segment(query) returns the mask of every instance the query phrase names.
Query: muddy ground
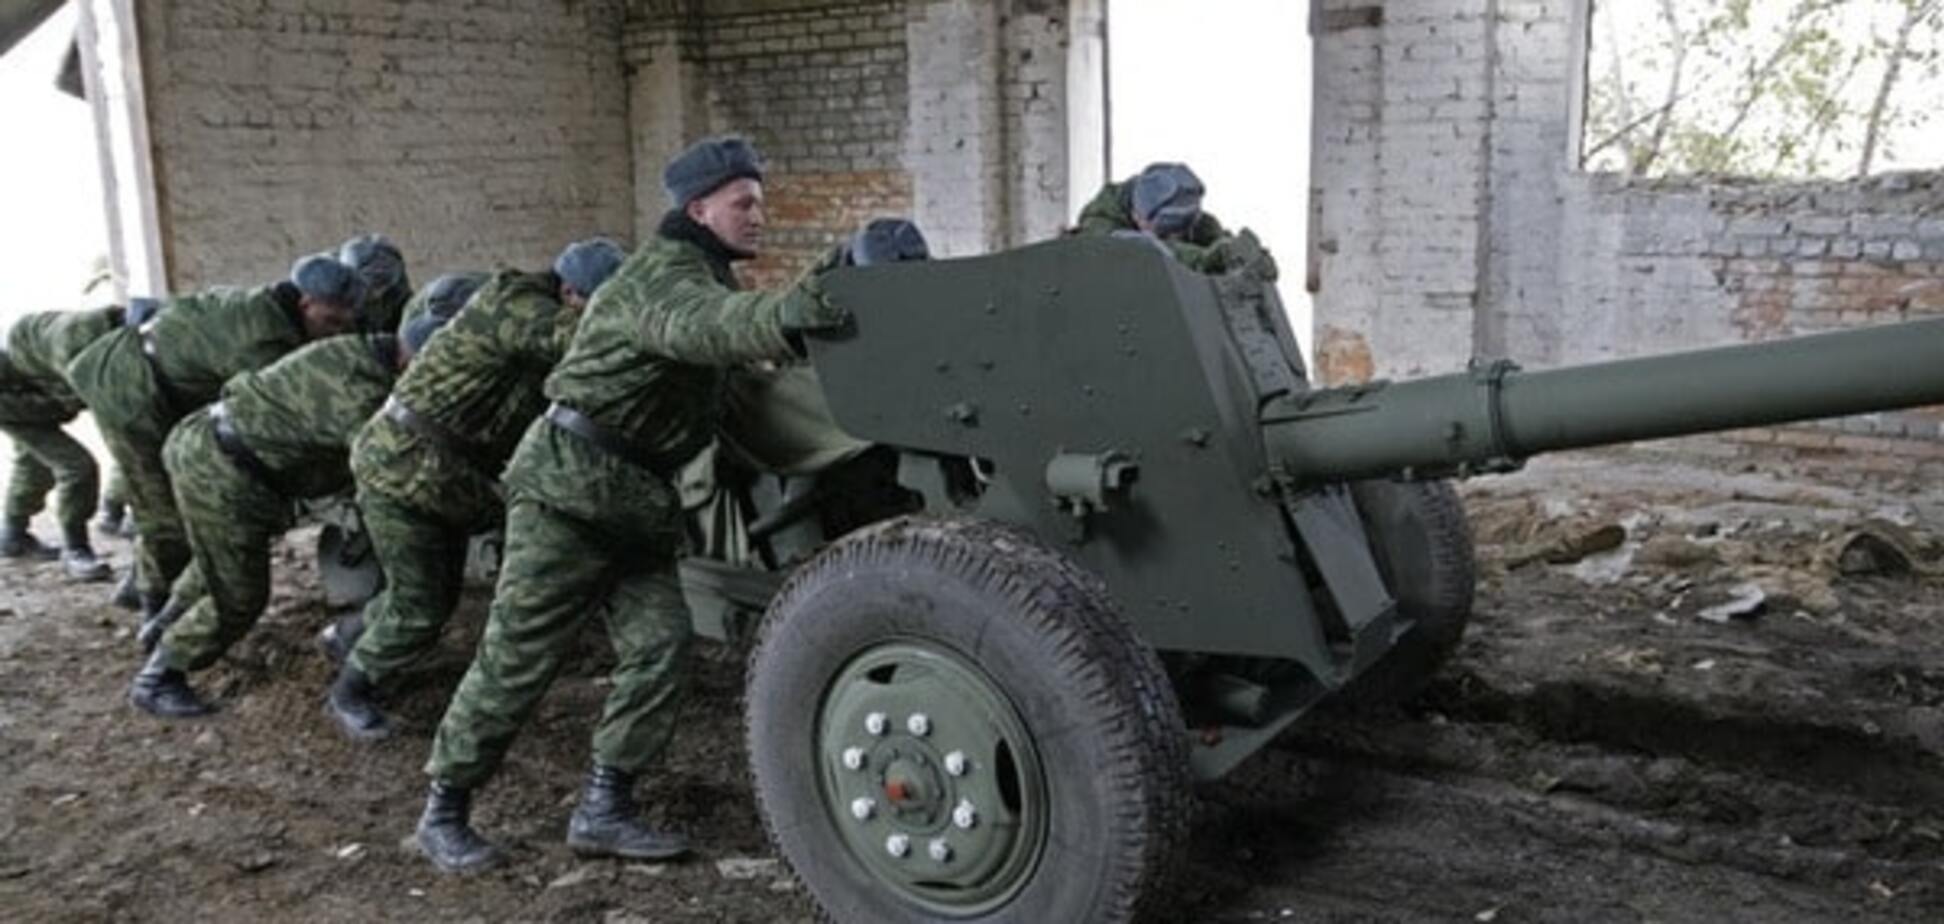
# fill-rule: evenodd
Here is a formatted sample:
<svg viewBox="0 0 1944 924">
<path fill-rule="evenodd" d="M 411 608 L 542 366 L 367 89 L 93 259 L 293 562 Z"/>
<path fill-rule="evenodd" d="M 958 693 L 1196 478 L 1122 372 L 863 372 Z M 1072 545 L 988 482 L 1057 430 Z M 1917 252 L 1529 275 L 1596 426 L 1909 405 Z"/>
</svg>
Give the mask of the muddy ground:
<svg viewBox="0 0 1944 924">
<path fill-rule="evenodd" d="M 1918 482 L 1701 467 L 1632 451 L 1570 457 L 1464 486 L 1480 544 L 1479 610 L 1461 652 L 1418 701 L 1381 715 L 1322 715 L 1228 780 L 1205 787 L 1180 918 L 1195 921 L 1944 921 L 1944 584 L 1934 540 L 1944 534 L 1944 490 Z M 643 788 L 662 819 L 693 831 L 705 848 L 698 861 L 668 865 L 577 862 L 560 843 L 601 690 L 601 639 L 584 638 L 585 660 L 558 683 L 503 778 L 482 796 L 477 822 L 514 850 L 516 863 L 475 879 L 440 877 L 408 851 L 428 736 L 477 632 L 485 601 L 475 593 L 417 692 L 396 703 L 405 733 L 375 747 L 345 743 L 318 710 L 328 671 L 309 639 L 323 619 L 310 566 L 295 545 L 284 552 L 276 601 L 257 634 L 199 681 L 224 707 L 211 721 L 170 725 L 132 713 L 122 698 L 136 662 L 129 615 L 103 604 L 104 587 L 60 585 L 51 565 L 0 564 L 0 917 L 9 920 L 321 920 L 802 921 L 812 916 L 803 894 L 768 854 L 740 766 L 739 653 L 706 644 L 690 709 L 668 769 Z"/>
</svg>

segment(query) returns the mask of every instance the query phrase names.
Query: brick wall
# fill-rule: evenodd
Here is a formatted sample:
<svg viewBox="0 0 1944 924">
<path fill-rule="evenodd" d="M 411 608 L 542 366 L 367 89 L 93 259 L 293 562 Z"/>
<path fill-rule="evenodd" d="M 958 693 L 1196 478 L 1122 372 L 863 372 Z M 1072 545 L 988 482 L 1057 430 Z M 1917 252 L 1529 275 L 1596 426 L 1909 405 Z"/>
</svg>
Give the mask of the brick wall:
<svg viewBox="0 0 1944 924">
<path fill-rule="evenodd" d="M 976 253 L 1054 235 L 1067 219 L 1066 58 L 1069 30 L 1065 2 L 1036 0 L 639 0 L 631 5 L 624 43 L 630 76 L 634 134 L 637 227 L 645 232 L 669 205 L 659 186 L 660 167 L 687 142 L 705 135 L 735 133 L 752 137 L 769 161 L 766 189 L 770 214 L 767 252 L 744 273 L 755 284 L 773 283 L 793 273 L 872 216 L 913 215 L 942 256 Z"/>
<path fill-rule="evenodd" d="M 471 0 L 462 6 L 430 0 L 146 0 L 138 4 L 164 240 L 174 289 L 264 280 L 284 273 L 295 255 L 332 246 L 355 231 L 382 230 L 400 242 L 419 282 L 443 270 L 495 264 L 543 265 L 566 241 L 596 233 L 632 236 L 629 132 L 620 43 L 620 0 Z"/>
<path fill-rule="evenodd" d="M 1314 260 L 1319 374 L 1330 382 L 1451 371 L 1475 356 L 1510 356 L 1529 366 L 1549 366 L 1749 341 L 1944 312 L 1944 174 L 1896 175 L 1855 182 L 1776 184 L 1682 181 L 1635 182 L 1583 173 L 1572 162 L 1573 0 L 1444 0 L 1411 3 L 1326 0 L 1316 24 L 1319 68 L 1315 155 L 1319 224 Z M 1740 443 L 1904 458 L 1936 451 L 1941 415 L 1919 410 L 1730 435 Z"/>
</svg>

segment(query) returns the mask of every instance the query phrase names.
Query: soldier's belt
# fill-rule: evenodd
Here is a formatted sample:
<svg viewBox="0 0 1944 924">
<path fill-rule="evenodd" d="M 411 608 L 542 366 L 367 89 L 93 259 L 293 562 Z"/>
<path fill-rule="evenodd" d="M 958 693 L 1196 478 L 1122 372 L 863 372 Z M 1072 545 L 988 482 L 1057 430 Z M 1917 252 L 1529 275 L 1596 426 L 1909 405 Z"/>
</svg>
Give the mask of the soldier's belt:
<svg viewBox="0 0 1944 924">
<path fill-rule="evenodd" d="M 648 449 L 624 437 L 571 407 L 554 401 L 543 415 L 550 424 L 590 443 L 604 451 L 632 464 L 666 478 L 673 476 L 694 452 L 660 452 Z"/>
<path fill-rule="evenodd" d="M 289 487 L 287 480 L 251 449 L 235 427 L 225 402 L 219 401 L 210 406 L 209 417 L 217 446 L 227 456 L 245 473 L 281 496 L 290 497 L 298 496 Z"/>
<path fill-rule="evenodd" d="M 476 465 L 483 465 L 492 455 L 485 446 L 463 437 L 441 424 L 415 411 L 394 395 L 387 398 L 381 412 L 387 417 L 431 443 L 463 460 Z"/>
</svg>

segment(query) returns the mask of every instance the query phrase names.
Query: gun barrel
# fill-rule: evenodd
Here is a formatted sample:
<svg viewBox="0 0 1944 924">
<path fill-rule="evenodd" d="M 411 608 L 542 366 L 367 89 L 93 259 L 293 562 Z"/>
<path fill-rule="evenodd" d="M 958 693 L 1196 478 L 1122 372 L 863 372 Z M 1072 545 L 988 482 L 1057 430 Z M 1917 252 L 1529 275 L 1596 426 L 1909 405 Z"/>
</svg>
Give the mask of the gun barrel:
<svg viewBox="0 0 1944 924">
<path fill-rule="evenodd" d="M 1385 476 L 1434 477 L 1506 470 L 1532 454 L 1933 404 L 1944 404 L 1944 319 L 1932 319 L 1775 341 L 1531 372 L 1502 361 L 1441 377 L 1322 390 L 1281 398 L 1265 407 L 1262 419 L 1271 458 L 1288 476 L 1307 483 Z"/>
</svg>

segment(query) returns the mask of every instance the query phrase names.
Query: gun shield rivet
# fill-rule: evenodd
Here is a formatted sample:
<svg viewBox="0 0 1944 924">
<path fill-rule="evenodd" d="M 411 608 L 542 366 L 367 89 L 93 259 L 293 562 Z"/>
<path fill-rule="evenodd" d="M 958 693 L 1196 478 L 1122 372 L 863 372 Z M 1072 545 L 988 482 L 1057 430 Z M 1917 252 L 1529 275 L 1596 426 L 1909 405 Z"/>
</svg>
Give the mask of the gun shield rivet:
<svg viewBox="0 0 1944 924">
<path fill-rule="evenodd" d="M 922 713 L 915 713 L 908 718 L 906 725 L 907 729 L 912 735 L 922 737 L 928 734 L 931 726 L 928 716 Z"/>
<path fill-rule="evenodd" d="M 885 846 L 888 854 L 897 858 L 903 858 L 908 854 L 910 845 L 908 836 L 903 834 L 893 834 L 886 838 Z"/>
<path fill-rule="evenodd" d="M 952 815 L 953 822 L 958 828 L 969 830 L 977 824 L 978 818 L 976 810 L 972 803 L 968 800 L 963 800 L 955 808 Z"/>
<path fill-rule="evenodd" d="M 851 814 L 859 821 L 865 821 L 871 818 L 875 810 L 875 803 L 873 799 L 860 797 L 854 800 L 850 806 Z"/>
<path fill-rule="evenodd" d="M 888 728 L 888 718 L 883 712 L 874 712 L 867 715 L 865 719 L 865 728 L 868 733 L 874 736 L 882 736 Z"/>
<path fill-rule="evenodd" d="M 939 863 L 948 862 L 952 856 L 952 849 L 949 843 L 942 838 L 935 838 L 928 843 L 928 853 L 931 859 Z"/>
<path fill-rule="evenodd" d="M 953 777 L 963 776 L 968 768 L 968 763 L 963 751 L 953 751 L 944 756 L 944 766 L 947 773 Z"/>
<path fill-rule="evenodd" d="M 854 771 L 861 770 L 865 762 L 865 754 L 862 748 L 850 747 L 843 752 L 841 760 L 846 769 Z"/>
</svg>

